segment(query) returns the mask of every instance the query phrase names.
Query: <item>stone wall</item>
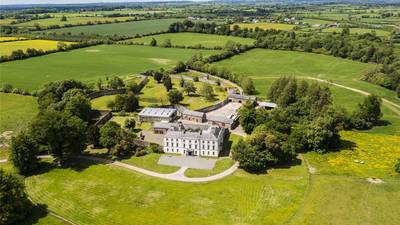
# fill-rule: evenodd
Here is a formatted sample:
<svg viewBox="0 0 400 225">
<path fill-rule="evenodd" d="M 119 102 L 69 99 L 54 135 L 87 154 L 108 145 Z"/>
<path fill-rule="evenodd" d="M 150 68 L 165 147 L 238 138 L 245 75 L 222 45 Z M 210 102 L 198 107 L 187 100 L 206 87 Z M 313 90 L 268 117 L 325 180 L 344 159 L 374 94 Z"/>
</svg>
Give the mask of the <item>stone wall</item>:
<svg viewBox="0 0 400 225">
<path fill-rule="evenodd" d="M 111 90 L 104 90 L 95 92 L 88 94 L 88 96 L 91 100 L 92 99 L 98 98 L 104 96 L 120 94 L 124 94 L 126 93 L 126 89 L 113 89 Z M 138 85 L 138 90 L 135 92 L 139 93 L 144 87 L 147 83 L 148 82 L 148 78 L 149 77 L 145 76 L 144 77 L 140 83 Z"/>
<path fill-rule="evenodd" d="M 213 111 L 220 108 L 224 106 L 228 103 L 229 103 L 229 99 L 227 97 L 226 99 L 214 105 L 213 105 L 206 107 L 196 110 L 197 111 L 206 113 L 212 111 Z"/>
</svg>

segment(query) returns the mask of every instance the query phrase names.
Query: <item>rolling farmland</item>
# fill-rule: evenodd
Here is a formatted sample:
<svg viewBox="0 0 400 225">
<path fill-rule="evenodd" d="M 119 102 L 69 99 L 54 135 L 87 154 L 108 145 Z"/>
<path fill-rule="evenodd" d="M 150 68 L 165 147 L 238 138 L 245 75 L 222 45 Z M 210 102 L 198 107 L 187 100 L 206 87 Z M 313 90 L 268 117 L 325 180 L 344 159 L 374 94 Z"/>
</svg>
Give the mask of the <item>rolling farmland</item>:
<svg viewBox="0 0 400 225">
<path fill-rule="evenodd" d="M 216 53 L 216 51 L 187 49 L 169 49 L 153 47 L 139 46 L 113 45 L 102 45 L 93 47 L 52 54 L 20 61 L 7 62 L 2 64 L 2 75 L 0 79 L 0 83 L 9 83 L 16 87 L 31 90 L 36 90 L 43 84 L 50 81 L 54 81 L 66 79 L 75 79 L 87 82 L 93 82 L 100 78 L 110 77 L 115 75 L 124 76 L 146 71 L 149 69 L 156 69 L 162 67 L 166 69 L 171 68 L 180 60 L 186 60 L 191 56 L 197 53 L 201 53 L 205 56 Z M 46 69 L 41 68 L 44 64 Z"/>
<path fill-rule="evenodd" d="M 159 44 L 161 44 L 167 39 L 171 40 L 171 45 L 188 46 L 196 46 L 200 45 L 204 47 L 210 48 L 217 47 L 223 47 L 226 43 L 228 41 L 238 42 L 242 44 L 251 45 L 254 43 L 254 39 L 237 37 L 230 36 L 214 35 L 195 33 L 170 33 L 166 34 L 142 37 L 129 40 L 135 43 L 141 43 L 149 45 L 153 37 L 157 42 Z"/>
<path fill-rule="evenodd" d="M 116 35 L 114 34 L 121 35 L 132 36 L 149 33 L 158 32 L 164 31 L 168 29 L 169 25 L 174 22 L 179 21 L 179 19 L 162 19 L 160 20 L 147 20 L 131 22 L 122 23 L 106 24 L 86 26 L 82 26 L 66 28 L 57 29 L 51 30 L 51 32 L 62 33 L 81 34 L 79 33 L 92 34 L 97 34 L 111 36 Z"/>
<path fill-rule="evenodd" d="M 57 44 L 58 46 L 59 41 L 45 40 L 24 40 L 22 41 L 18 41 L 0 42 L 0 49 L 1 55 L 5 56 L 9 55 L 14 51 L 19 49 L 25 52 L 29 48 L 33 48 L 37 50 L 41 50 L 45 51 L 58 49 L 57 48 Z M 68 45 L 74 43 L 72 42 L 63 42 Z"/>
</svg>

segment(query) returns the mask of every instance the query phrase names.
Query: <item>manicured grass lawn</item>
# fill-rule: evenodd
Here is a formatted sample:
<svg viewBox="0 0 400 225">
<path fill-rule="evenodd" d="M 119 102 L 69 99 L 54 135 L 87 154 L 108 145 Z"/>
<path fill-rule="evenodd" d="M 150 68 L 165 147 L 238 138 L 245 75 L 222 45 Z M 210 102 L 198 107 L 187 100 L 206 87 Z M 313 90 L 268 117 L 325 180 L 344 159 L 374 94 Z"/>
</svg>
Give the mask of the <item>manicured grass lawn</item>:
<svg viewBox="0 0 400 225">
<path fill-rule="evenodd" d="M 135 43 L 143 43 L 147 45 L 151 42 L 152 38 L 156 39 L 158 45 L 162 44 L 166 39 L 170 39 L 173 46 L 177 45 L 182 46 L 191 46 L 200 45 L 204 47 L 210 48 L 217 47 L 224 47 L 227 41 L 231 41 L 238 42 L 242 44 L 251 45 L 253 44 L 255 40 L 248 38 L 235 37 L 231 36 L 217 35 L 206 34 L 196 33 L 170 33 L 166 34 L 163 34 L 138 38 L 129 40 Z"/>
<path fill-rule="evenodd" d="M 125 163 L 140 167 L 149 170 L 154 171 L 160 173 L 164 173 L 166 174 L 175 172 L 180 169 L 178 167 L 163 165 L 159 165 L 158 162 L 159 159 L 162 154 L 151 153 L 144 156 L 138 157 L 130 157 L 132 158 L 122 160 L 123 163 Z"/>
<path fill-rule="evenodd" d="M 24 128 L 37 113 L 38 109 L 36 98 L 29 96 L 25 96 L 13 94 L 0 93 L 0 133 L 7 131 L 12 131 L 16 132 Z"/>
<path fill-rule="evenodd" d="M 233 24 L 232 27 L 237 24 L 240 28 L 244 29 L 243 28 L 253 29 L 253 30 L 257 27 L 259 27 L 261 29 L 267 30 L 267 29 L 286 30 L 292 30 L 294 26 L 294 25 L 289 24 L 285 24 L 273 23 L 261 22 L 263 23 L 245 23 Z"/>
<path fill-rule="evenodd" d="M 306 154 L 305 156 L 309 161 L 312 166 L 316 168 L 318 174 L 336 174 L 353 176 L 356 175 L 363 177 L 394 177 L 399 175 L 394 170 L 394 166 L 397 160 L 400 159 L 400 137 L 392 135 L 372 134 L 348 131 L 344 132 L 341 132 L 341 137 L 344 148 L 337 152 L 332 152 L 324 154 L 313 153 L 311 152 Z M 354 162 L 356 160 L 365 162 L 363 163 Z"/>
<path fill-rule="evenodd" d="M 99 164 L 88 161 L 83 161 L 66 168 L 54 168 L 45 173 L 26 178 L 26 183 L 29 194 L 35 201 L 46 204 L 49 208 L 64 217 L 78 224 L 122 224 L 126 225 L 133 224 L 149 225 L 154 224 L 216 224 L 220 225 L 243 224 L 261 225 L 268 224 L 281 224 L 291 217 L 301 204 L 307 183 L 306 170 L 304 166 L 294 166 L 288 169 L 276 169 L 266 174 L 253 175 L 240 170 L 230 176 L 218 181 L 206 183 L 185 183 L 158 179 L 110 165 Z"/>
<path fill-rule="evenodd" d="M 311 182 L 312 186 L 309 194 L 305 197 L 304 205 L 289 224 L 299 225 L 308 224 L 362 224 L 377 224 L 394 225 L 398 224 L 398 216 L 400 213 L 400 207 L 398 199 L 400 199 L 400 183 L 398 179 L 386 179 L 384 184 L 371 184 L 364 178 L 345 176 L 323 175 L 313 175 Z"/>
<path fill-rule="evenodd" d="M 168 30 L 169 25 L 182 19 L 160 19 L 158 20 L 147 20 L 131 22 L 121 23 L 107 24 L 86 26 L 70 27 L 69 28 L 53 29 L 48 32 L 65 33 L 78 34 L 82 33 L 89 34 L 97 34 L 109 36 L 113 36 L 115 34 L 120 35 L 124 35 L 133 37 L 138 34 L 143 34 L 159 32 Z"/>
<path fill-rule="evenodd" d="M 185 176 L 190 177 L 206 177 L 214 175 L 222 172 L 230 168 L 235 162 L 235 161 L 229 158 L 220 158 L 216 163 L 214 168 L 211 170 L 192 169 L 190 168 L 185 171 Z"/>
<path fill-rule="evenodd" d="M 16 87 L 31 90 L 36 90 L 46 82 L 67 79 L 75 79 L 86 82 L 94 82 L 101 78 L 109 77 L 115 75 L 122 76 L 126 76 L 145 71 L 149 69 L 158 69 L 162 67 L 166 69 L 172 68 L 180 60 L 185 61 L 198 52 L 206 56 L 217 53 L 215 51 L 187 49 L 163 48 L 140 46 L 112 45 L 103 45 L 52 54 L 28 59 L 2 63 L 0 67 L 2 72 L 0 79 L 0 83 L 9 83 Z"/>
<path fill-rule="evenodd" d="M 104 96 L 97 98 L 91 100 L 91 105 L 93 109 L 102 110 L 111 110 L 107 107 L 107 103 L 111 101 L 114 101 L 116 95 L 107 95 L 109 96 Z"/>
<path fill-rule="evenodd" d="M 33 48 L 38 50 L 42 50 L 44 51 L 57 49 L 57 45 L 60 41 L 44 40 L 25 40 L 23 41 L 16 41 L 4 42 L 0 42 L 0 48 L 1 56 L 6 56 L 11 55 L 12 52 L 19 49 L 24 51 L 25 53 L 28 48 Z M 70 44 L 73 42 L 63 42 L 66 44 Z"/>
<path fill-rule="evenodd" d="M 140 106 L 149 106 L 157 104 L 158 105 L 166 105 L 170 104 L 168 100 L 167 92 L 165 88 L 162 83 L 157 83 L 154 79 L 150 78 L 148 83 L 142 90 L 141 94 L 139 96 Z M 215 99 L 212 101 L 207 100 L 203 97 L 197 94 L 188 96 L 185 92 L 184 95 L 184 100 L 180 103 L 188 108 L 193 110 L 198 109 L 212 105 L 218 102 L 223 100 L 227 96 L 227 92 L 223 89 L 215 85 L 212 85 L 215 95 Z M 183 88 L 180 87 L 179 83 L 179 79 L 173 78 L 173 88 L 177 88 L 179 90 L 183 92 Z M 196 86 L 198 92 L 203 84 L 203 82 L 194 82 L 195 88 Z"/>
<path fill-rule="evenodd" d="M 133 112 L 133 117 L 136 122 L 135 128 L 135 132 L 137 133 L 141 131 L 146 131 L 151 130 L 152 126 L 152 124 L 148 122 L 143 122 L 140 124 L 139 125 L 137 112 L 135 112 L 134 114 Z M 133 118 L 130 116 L 123 116 L 113 115 L 113 116 L 111 120 L 117 122 L 119 125 L 124 126 L 125 120 L 129 118 Z"/>
</svg>

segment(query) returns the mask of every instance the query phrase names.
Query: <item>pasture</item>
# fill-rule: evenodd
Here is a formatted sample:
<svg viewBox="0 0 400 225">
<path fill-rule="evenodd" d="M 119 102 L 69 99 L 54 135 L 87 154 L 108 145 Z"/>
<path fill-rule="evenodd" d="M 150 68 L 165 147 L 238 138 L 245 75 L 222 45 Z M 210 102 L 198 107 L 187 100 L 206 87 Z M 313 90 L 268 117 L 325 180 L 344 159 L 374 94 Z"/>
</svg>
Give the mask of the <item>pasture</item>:
<svg viewBox="0 0 400 225">
<path fill-rule="evenodd" d="M 30 120 L 35 116 L 38 111 L 38 107 L 37 103 L 36 98 L 29 96 L 25 96 L 13 94 L 0 93 L 0 133 L 7 131 L 12 131 L 16 132 L 26 127 Z"/>
<path fill-rule="evenodd" d="M 87 161 L 72 162 L 67 168 L 55 168 L 51 165 L 47 165 L 48 172 L 28 177 L 25 181 L 29 195 L 36 202 L 44 204 L 63 217 L 82 225 L 95 224 L 105 225 L 110 224 L 139 224 L 143 225 L 156 224 L 186 224 L 190 223 L 199 224 L 252 224 L 256 225 L 267 224 L 282 224 L 295 213 L 301 203 L 307 184 L 306 169 L 304 165 L 293 166 L 288 169 L 276 169 L 265 174 L 253 175 L 240 170 L 230 176 L 218 181 L 198 184 L 184 183 L 158 179 L 109 165 L 95 163 Z M 158 216 L 153 216 L 156 211 Z"/>
<path fill-rule="evenodd" d="M 92 34 L 96 34 L 108 36 L 118 35 L 122 35 L 134 37 L 136 35 L 165 31 L 168 29 L 169 25 L 181 19 L 160 19 L 158 20 L 147 20 L 130 22 L 107 24 L 85 26 L 71 27 L 67 28 L 55 29 L 50 30 L 50 32 L 62 33 L 81 34 L 79 33 Z"/>
<path fill-rule="evenodd" d="M 255 49 L 233 57 L 216 63 L 215 65 L 228 68 L 235 73 L 251 76 L 255 79 L 272 78 L 277 78 L 284 75 L 288 76 L 305 77 L 312 77 L 332 81 L 336 83 L 348 86 L 372 93 L 385 98 L 400 105 L 400 99 L 396 97 L 394 92 L 379 86 L 359 80 L 364 72 L 374 67 L 374 65 L 323 55 L 300 52 L 259 49 Z M 260 93 L 265 96 L 267 88 Z"/>
<path fill-rule="evenodd" d="M 292 30 L 294 26 L 295 25 L 288 24 L 270 23 L 265 22 L 262 22 L 258 23 L 241 23 L 230 25 L 233 27 L 234 25 L 238 25 L 240 28 L 245 29 L 243 28 L 253 29 L 253 30 L 257 27 L 261 29 L 267 30 L 267 29 L 286 30 Z"/>
<path fill-rule="evenodd" d="M 39 57 L 2 63 L 1 67 L 2 71 L 2 75 L 0 78 L 0 83 L 9 83 L 16 87 L 31 90 L 38 90 L 45 82 L 67 79 L 74 79 L 86 82 L 93 82 L 99 79 L 116 75 L 119 76 L 126 76 L 136 74 L 151 69 L 157 69 L 162 68 L 169 69 L 176 65 L 176 62 L 180 60 L 185 61 L 195 54 L 200 53 L 205 56 L 215 54 L 217 51 L 204 50 L 164 48 L 160 48 L 141 46 L 111 45 L 104 45 L 74 50 L 66 52 L 60 52 Z"/>
<path fill-rule="evenodd" d="M 47 27 L 56 25 L 63 26 L 67 25 L 68 24 L 73 25 L 77 25 L 86 24 L 89 22 L 93 23 L 100 22 L 107 23 L 120 22 L 125 21 L 129 19 L 133 19 L 133 17 L 117 17 L 113 18 L 103 17 L 94 16 L 90 17 L 76 16 L 71 16 L 67 14 L 66 13 L 67 21 L 60 21 L 60 17 L 49 18 L 45 19 L 34 20 L 26 22 L 16 24 L 16 26 L 21 27 L 34 27 L 37 25 L 41 27 Z"/>
<path fill-rule="evenodd" d="M 168 38 L 171 42 L 172 46 L 183 46 L 187 47 L 200 46 L 208 48 L 220 47 L 224 47 L 225 43 L 229 41 L 238 42 L 242 44 L 251 45 L 254 43 L 254 40 L 249 38 L 245 38 L 229 36 L 221 35 L 215 35 L 196 33 L 166 33 L 168 34 L 163 34 L 143 37 L 139 38 L 131 39 L 132 43 L 142 43 L 146 45 L 149 45 L 152 39 L 152 38 L 156 39 L 158 45 L 160 45 Z"/>
<path fill-rule="evenodd" d="M 58 46 L 59 41 L 45 40 L 24 40 L 20 41 L 16 41 L 0 42 L 0 48 L 1 56 L 6 56 L 11 55 L 12 52 L 16 50 L 21 50 L 25 52 L 29 48 L 31 48 L 44 51 L 53 50 L 57 49 L 57 44 Z M 74 43 L 72 42 L 63 42 L 68 45 Z"/>
<path fill-rule="evenodd" d="M 360 89 L 377 95 L 399 104 L 400 100 L 395 96 L 394 92 L 378 86 L 360 80 L 362 73 L 374 65 L 356 62 L 348 60 L 321 55 L 300 52 L 278 51 L 260 49 L 256 49 L 217 63 L 215 65 L 227 67 L 235 73 L 246 75 L 252 77 L 259 96 L 266 99 L 266 94 L 270 86 L 274 80 L 282 76 L 294 76 L 300 78 L 317 78 L 332 81 L 336 83 Z M 362 102 L 365 96 L 343 88 L 330 85 L 333 96 L 333 103 L 338 106 L 343 107 L 349 111 L 353 111 L 358 103 Z M 390 123 L 386 126 L 378 126 L 365 132 L 375 133 L 390 134 L 400 135 L 400 115 L 387 107 L 382 108 L 384 116 L 382 119 Z"/>
</svg>

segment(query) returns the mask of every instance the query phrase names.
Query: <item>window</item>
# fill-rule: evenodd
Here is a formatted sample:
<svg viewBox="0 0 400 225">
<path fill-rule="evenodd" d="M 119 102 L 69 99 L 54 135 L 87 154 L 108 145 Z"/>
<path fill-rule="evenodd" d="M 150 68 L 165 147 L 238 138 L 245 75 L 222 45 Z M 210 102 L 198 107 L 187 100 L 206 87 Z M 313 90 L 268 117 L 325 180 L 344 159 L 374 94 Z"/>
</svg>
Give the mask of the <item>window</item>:
<svg viewBox="0 0 400 225">
<path fill-rule="evenodd" d="M 210 155 L 210 153 L 211 152 L 207 151 L 207 155 Z"/>
<path fill-rule="evenodd" d="M 212 152 L 213 157 L 215 154 L 215 152 Z"/>
</svg>

